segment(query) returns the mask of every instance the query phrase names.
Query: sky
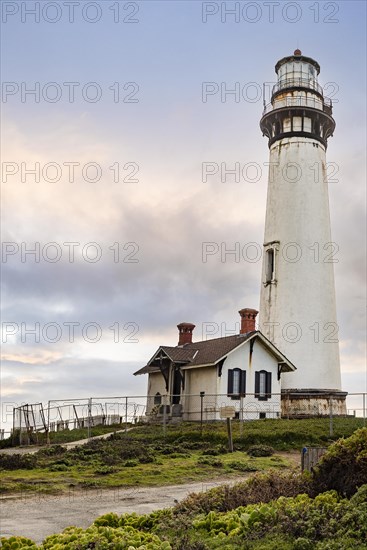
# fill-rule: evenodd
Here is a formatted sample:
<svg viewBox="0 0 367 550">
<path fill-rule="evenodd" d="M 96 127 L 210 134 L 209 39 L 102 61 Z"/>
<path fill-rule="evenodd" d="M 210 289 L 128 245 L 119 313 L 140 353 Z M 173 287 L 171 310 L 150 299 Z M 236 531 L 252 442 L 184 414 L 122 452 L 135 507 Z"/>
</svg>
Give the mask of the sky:
<svg viewBox="0 0 367 550">
<path fill-rule="evenodd" d="M 343 390 L 351 392 L 367 391 L 365 358 L 366 110 L 366 5 L 364 1 L 316 2 L 285 2 L 113 1 L 81 2 L 2 1 L 1 75 L 2 153 L 2 363 L 1 372 L 2 420 L 8 429 L 12 406 L 58 399 L 146 394 L 147 378 L 132 376 L 151 357 L 159 344 L 177 345 L 177 323 L 184 321 L 195 323 L 194 341 L 223 335 L 238 328 L 239 309 L 259 306 L 261 262 L 266 203 L 268 146 L 259 128 L 264 98 L 268 104 L 270 84 L 275 82 L 274 63 L 298 49 L 321 64 L 319 80 L 326 95 L 332 98 L 336 129 L 327 149 L 332 236 L 339 249 L 335 273 Z M 240 162 L 241 180 L 219 177 L 222 164 L 229 169 Z M 205 165 L 217 168 L 215 175 L 202 176 Z M 240 246 L 240 258 L 225 252 Z M 202 254 L 209 242 L 212 255 Z"/>
</svg>

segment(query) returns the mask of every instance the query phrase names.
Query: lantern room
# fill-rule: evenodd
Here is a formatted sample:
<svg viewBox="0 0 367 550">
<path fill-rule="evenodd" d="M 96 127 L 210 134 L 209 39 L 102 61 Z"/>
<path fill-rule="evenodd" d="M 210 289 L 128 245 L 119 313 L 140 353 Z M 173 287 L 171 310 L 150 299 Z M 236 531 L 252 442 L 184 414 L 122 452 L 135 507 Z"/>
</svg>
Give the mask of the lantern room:
<svg viewBox="0 0 367 550">
<path fill-rule="evenodd" d="M 301 50 L 295 50 L 294 55 L 281 59 L 274 68 L 278 76 L 278 84 L 274 87 L 279 90 L 284 88 L 295 87 L 301 88 L 299 87 L 309 88 L 322 94 L 322 89 L 318 84 L 317 78 L 320 71 L 320 66 L 316 61 L 308 57 L 302 56 Z"/>
<path fill-rule="evenodd" d="M 301 51 L 297 49 L 292 56 L 285 57 L 278 61 L 275 67 L 278 79 L 272 90 L 271 102 L 265 106 L 260 125 L 263 134 L 269 138 L 269 148 L 275 141 L 291 137 L 307 137 L 315 139 L 327 148 L 327 139 L 332 136 L 335 128 L 335 122 L 332 116 L 332 104 L 330 99 L 324 97 L 322 88 L 317 81 L 320 70 L 319 64 L 311 58 L 302 55 Z"/>
</svg>

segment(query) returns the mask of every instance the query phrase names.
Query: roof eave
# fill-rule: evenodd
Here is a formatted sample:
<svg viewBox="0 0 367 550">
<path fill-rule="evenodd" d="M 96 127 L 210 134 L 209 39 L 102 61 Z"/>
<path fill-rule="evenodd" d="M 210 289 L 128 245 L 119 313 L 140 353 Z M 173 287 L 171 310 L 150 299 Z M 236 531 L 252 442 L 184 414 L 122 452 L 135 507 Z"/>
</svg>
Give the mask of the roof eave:
<svg viewBox="0 0 367 550">
<path fill-rule="evenodd" d="M 180 368 L 183 370 L 188 370 L 198 368 L 214 366 L 220 361 L 216 361 L 211 363 L 201 364 L 189 365 L 189 364 L 182 367 Z"/>
<path fill-rule="evenodd" d="M 279 362 L 280 370 L 281 373 L 288 372 L 292 372 L 296 370 L 296 367 L 291 363 L 289 363 Z"/>
</svg>

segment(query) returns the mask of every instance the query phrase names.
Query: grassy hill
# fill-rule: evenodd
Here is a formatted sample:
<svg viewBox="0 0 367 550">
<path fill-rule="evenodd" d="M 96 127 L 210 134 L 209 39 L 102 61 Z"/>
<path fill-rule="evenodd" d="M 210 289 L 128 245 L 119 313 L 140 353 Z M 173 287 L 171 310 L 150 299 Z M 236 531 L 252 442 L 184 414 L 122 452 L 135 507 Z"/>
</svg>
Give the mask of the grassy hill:
<svg viewBox="0 0 367 550">
<path fill-rule="evenodd" d="M 242 427 L 238 421 L 233 423 L 234 453 L 227 453 L 228 441 L 225 423 L 212 423 L 208 424 L 188 423 L 167 426 L 164 431 L 162 426 L 145 425 L 135 426 L 128 432 L 116 433 L 105 439 L 90 440 L 87 444 L 68 450 L 61 444 L 82 436 L 80 430 L 59 432 L 53 436 L 60 444 L 48 446 L 33 454 L 6 455 L 0 454 L 1 481 L 0 493 L 32 492 L 43 493 L 56 493 L 73 489 L 125 487 L 130 486 L 156 486 L 213 479 L 231 479 L 250 472 L 292 468 L 292 461 L 276 452 L 295 449 L 299 451 L 305 446 L 326 446 L 339 437 L 346 437 L 363 424 L 363 419 L 349 418 L 334 419 L 332 438 L 329 432 L 329 420 L 320 418 L 300 420 L 261 420 L 245 423 Z M 255 445 L 261 447 L 255 453 L 251 447 Z"/>
</svg>

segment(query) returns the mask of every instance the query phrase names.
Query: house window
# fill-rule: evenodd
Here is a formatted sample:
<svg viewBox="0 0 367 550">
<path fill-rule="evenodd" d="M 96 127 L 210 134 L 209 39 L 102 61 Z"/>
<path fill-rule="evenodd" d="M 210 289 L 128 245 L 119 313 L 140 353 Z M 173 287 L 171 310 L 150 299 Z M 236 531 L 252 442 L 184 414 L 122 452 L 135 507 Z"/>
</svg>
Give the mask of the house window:
<svg viewBox="0 0 367 550">
<path fill-rule="evenodd" d="M 266 283 L 271 283 L 275 278 L 275 257 L 274 250 L 275 249 L 271 248 L 266 251 Z"/>
<path fill-rule="evenodd" d="M 261 400 L 266 400 L 271 397 L 272 385 L 272 373 L 264 370 L 255 372 L 255 397 Z"/>
<path fill-rule="evenodd" d="M 233 369 L 228 369 L 228 389 L 227 394 L 233 399 L 239 399 L 240 397 L 245 395 L 246 391 L 246 371 L 237 368 Z"/>
<path fill-rule="evenodd" d="M 154 397 L 154 405 L 160 405 L 162 401 L 162 397 L 160 393 L 158 392 L 157 392 Z"/>
<path fill-rule="evenodd" d="M 239 395 L 240 391 L 240 387 L 241 371 L 237 369 L 234 369 L 233 372 L 232 391 L 233 394 L 238 395 Z"/>
</svg>

